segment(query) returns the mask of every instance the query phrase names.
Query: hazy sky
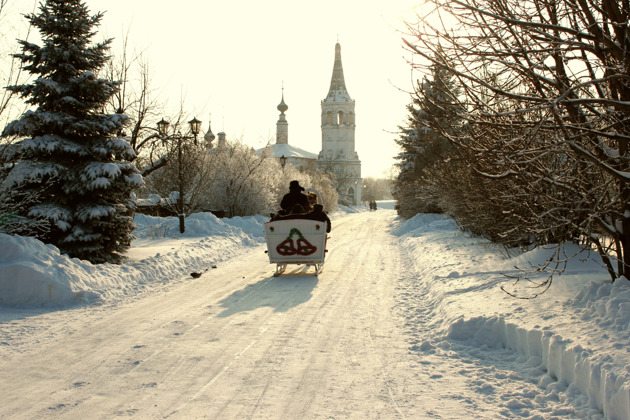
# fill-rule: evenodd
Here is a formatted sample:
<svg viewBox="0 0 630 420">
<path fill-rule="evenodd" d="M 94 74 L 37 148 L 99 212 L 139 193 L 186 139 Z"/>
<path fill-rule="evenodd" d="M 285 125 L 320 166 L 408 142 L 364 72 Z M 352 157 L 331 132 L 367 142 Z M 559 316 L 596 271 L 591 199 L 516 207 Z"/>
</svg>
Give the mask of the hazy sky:
<svg viewBox="0 0 630 420">
<path fill-rule="evenodd" d="M 106 12 L 99 32 L 114 39 L 114 51 L 120 47 L 124 32 L 129 31 L 130 46 L 145 51 L 152 69 L 152 86 L 176 110 L 183 95 L 186 110 L 203 122 L 203 132 L 207 131 L 210 113 L 213 133 L 224 131 L 229 138 L 242 138 L 245 143 L 258 148 L 275 139 L 275 126 L 279 113 L 276 108 L 280 101 L 284 82 L 284 99 L 289 108 L 286 115 L 289 126 L 289 143 L 313 153 L 321 151 L 320 104 L 327 94 L 333 67 L 335 42 L 340 41 L 345 80 L 350 95 L 356 102 L 356 148 L 362 163 L 362 175 L 380 177 L 394 162 L 393 157 L 398 151 L 394 142 L 398 125 L 404 124 L 412 81 L 411 69 L 407 61 L 412 58 L 403 48 L 404 19 L 414 20 L 420 0 L 353 1 L 323 0 L 318 2 L 261 0 L 185 0 L 162 2 L 151 0 L 86 0 L 91 12 Z M 26 0 L 12 0 L 28 9 L 34 3 Z"/>
</svg>

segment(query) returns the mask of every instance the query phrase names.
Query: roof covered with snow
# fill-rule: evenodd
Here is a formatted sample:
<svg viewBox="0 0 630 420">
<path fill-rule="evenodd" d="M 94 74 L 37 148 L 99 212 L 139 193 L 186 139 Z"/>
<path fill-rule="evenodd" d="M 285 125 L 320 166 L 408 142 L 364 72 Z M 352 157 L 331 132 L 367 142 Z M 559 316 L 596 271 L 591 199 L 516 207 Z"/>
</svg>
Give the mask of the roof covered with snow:
<svg viewBox="0 0 630 420">
<path fill-rule="evenodd" d="M 258 149 L 255 154 L 259 155 L 264 150 L 268 148 L 272 151 L 273 155 L 278 158 L 284 155 L 285 157 L 290 158 L 295 158 L 310 159 L 317 160 L 318 155 L 297 147 L 287 144 L 273 144 L 266 148 Z"/>
</svg>

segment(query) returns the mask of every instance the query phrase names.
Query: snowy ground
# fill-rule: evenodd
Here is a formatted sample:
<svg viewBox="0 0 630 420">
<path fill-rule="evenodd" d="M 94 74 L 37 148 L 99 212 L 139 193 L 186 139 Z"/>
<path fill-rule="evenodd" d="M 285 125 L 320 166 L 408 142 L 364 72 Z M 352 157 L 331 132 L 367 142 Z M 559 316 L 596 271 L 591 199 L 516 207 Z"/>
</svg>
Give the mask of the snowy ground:
<svg viewBox="0 0 630 420">
<path fill-rule="evenodd" d="M 318 419 L 591 418 L 630 419 L 630 286 L 625 279 L 612 284 L 595 256 L 584 255 L 573 260 L 564 275 L 554 278 L 550 291 L 534 300 L 517 300 L 500 291 L 500 286 L 514 289 L 503 274 L 547 258 L 549 251 L 541 250 L 510 257 L 485 241 L 460 233 L 448 217 L 421 214 L 406 222 L 396 217 L 391 203 L 380 203 L 378 212 L 350 208 L 335 213 L 326 264 L 318 279 L 302 266 L 290 266 L 286 274 L 276 278 L 264 252 L 263 218 L 216 219 L 213 215 L 195 215 L 187 220 L 187 234 L 176 237 L 176 220 L 137 217 L 138 231 L 126 265 L 95 265 L 61 256 L 55 249 L 28 238 L 0 237 L 0 418 L 245 418 Z"/>
</svg>

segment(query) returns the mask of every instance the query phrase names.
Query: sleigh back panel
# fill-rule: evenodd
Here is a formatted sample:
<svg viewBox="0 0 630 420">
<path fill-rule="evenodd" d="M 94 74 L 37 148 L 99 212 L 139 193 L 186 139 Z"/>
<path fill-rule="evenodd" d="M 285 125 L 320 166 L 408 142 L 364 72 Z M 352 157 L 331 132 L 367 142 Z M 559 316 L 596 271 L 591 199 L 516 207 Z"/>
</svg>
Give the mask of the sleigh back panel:
<svg viewBox="0 0 630 420">
<path fill-rule="evenodd" d="M 326 222 L 303 219 L 292 219 L 288 220 L 280 220 L 265 223 L 265 235 L 270 263 L 294 263 L 298 264 L 323 263 L 325 256 L 326 234 Z"/>
</svg>

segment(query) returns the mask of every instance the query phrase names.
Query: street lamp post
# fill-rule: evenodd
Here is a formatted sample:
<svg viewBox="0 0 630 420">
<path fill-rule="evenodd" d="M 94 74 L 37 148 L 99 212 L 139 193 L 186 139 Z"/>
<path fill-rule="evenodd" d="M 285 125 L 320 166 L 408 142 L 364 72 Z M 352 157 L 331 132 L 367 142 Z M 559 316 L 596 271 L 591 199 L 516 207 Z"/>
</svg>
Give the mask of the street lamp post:
<svg viewBox="0 0 630 420">
<path fill-rule="evenodd" d="M 178 175 L 178 194 L 176 208 L 179 220 L 180 233 L 185 233 L 185 211 L 184 207 L 185 185 L 184 168 L 182 144 L 191 137 L 189 136 L 182 136 L 179 132 L 169 137 L 168 134 L 168 128 L 170 124 L 163 118 L 157 123 L 159 136 L 160 134 L 166 143 L 169 138 L 177 140 L 177 153 Z M 189 121 L 190 131 L 193 135 L 195 145 L 197 145 L 197 136 L 200 132 L 201 122 L 194 117 L 193 120 Z"/>
<path fill-rule="evenodd" d="M 367 186 L 368 185 L 364 184 L 361 186 L 363 187 L 362 194 L 362 201 L 367 201 Z"/>
<path fill-rule="evenodd" d="M 197 145 L 197 136 L 199 133 L 201 128 L 201 124 L 202 122 L 196 119 L 196 117 L 192 120 L 187 123 L 190 125 L 190 130 L 194 137 L 194 144 Z"/>
<path fill-rule="evenodd" d="M 287 159 L 283 154 L 279 159 L 282 169 L 284 170 L 286 163 Z"/>
<path fill-rule="evenodd" d="M 167 135 L 169 123 L 163 118 L 157 123 L 158 128 L 158 132 L 162 137 L 166 137 Z"/>
</svg>

